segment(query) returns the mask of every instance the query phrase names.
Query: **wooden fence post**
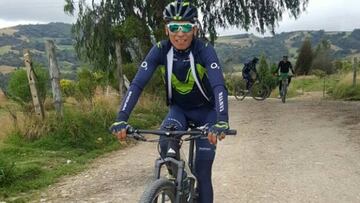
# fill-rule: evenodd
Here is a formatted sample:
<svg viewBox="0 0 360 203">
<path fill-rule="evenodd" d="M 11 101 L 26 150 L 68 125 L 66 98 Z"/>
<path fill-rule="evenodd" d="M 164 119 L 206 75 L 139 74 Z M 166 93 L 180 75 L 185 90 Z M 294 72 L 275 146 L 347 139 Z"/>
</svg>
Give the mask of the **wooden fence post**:
<svg viewBox="0 0 360 203">
<path fill-rule="evenodd" d="M 36 115 L 42 119 L 43 121 L 44 117 L 44 112 L 42 104 L 39 97 L 38 90 L 36 84 L 36 77 L 32 64 L 30 53 L 28 49 L 25 49 L 24 52 L 24 61 L 26 68 L 27 72 L 27 76 L 29 83 L 31 93 L 34 107 Z"/>
<path fill-rule="evenodd" d="M 47 40 L 46 43 L 46 47 L 48 54 L 49 68 L 49 72 L 51 81 L 53 98 L 54 102 L 55 109 L 58 115 L 62 117 L 63 116 L 62 105 L 61 93 L 60 86 L 60 73 L 55 53 L 55 46 L 53 41 L 51 40 Z"/>
<path fill-rule="evenodd" d="M 125 93 L 124 83 L 123 72 L 122 63 L 121 46 L 121 42 L 120 40 L 116 40 L 115 44 L 115 48 L 117 60 L 117 71 L 116 71 L 118 75 L 119 83 L 119 92 L 122 99 Z"/>
<path fill-rule="evenodd" d="M 355 87 L 356 86 L 357 74 L 357 66 L 358 66 L 357 62 L 357 58 L 355 56 L 353 63 L 353 86 Z"/>
</svg>

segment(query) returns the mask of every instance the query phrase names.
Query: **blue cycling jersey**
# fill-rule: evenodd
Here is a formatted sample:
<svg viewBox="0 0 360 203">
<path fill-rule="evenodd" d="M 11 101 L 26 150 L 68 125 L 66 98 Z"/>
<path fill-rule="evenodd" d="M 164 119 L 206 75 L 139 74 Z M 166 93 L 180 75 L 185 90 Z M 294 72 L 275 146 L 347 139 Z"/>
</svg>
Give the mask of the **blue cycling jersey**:
<svg viewBox="0 0 360 203">
<path fill-rule="evenodd" d="M 205 43 L 198 39 L 194 39 L 191 44 L 190 48 L 184 51 L 173 50 L 171 82 L 171 97 L 169 97 L 169 91 L 167 91 L 168 99 L 168 104 L 175 104 L 184 109 L 189 110 L 207 106 L 216 110 L 217 114 L 217 121 L 228 121 L 228 106 L 227 93 L 221 68 L 217 56 L 213 47 L 209 44 Z M 170 40 L 164 40 L 153 46 L 144 60 L 141 64 L 137 73 L 130 85 L 129 89 L 122 103 L 117 119 L 127 121 L 129 116 L 137 101 L 143 89 L 157 68 L 160 68 L 163 74 L 166 86 L 169 83 L 167 75 L 168 71 L 168 59 L 167 55 L 172 46 Z M 190 66 L 190 53 L 192 53 L 195 63 L 196 77 L 195 79 Z M 196 84 L 197 79 L 201 87 Z"/>
</svg>

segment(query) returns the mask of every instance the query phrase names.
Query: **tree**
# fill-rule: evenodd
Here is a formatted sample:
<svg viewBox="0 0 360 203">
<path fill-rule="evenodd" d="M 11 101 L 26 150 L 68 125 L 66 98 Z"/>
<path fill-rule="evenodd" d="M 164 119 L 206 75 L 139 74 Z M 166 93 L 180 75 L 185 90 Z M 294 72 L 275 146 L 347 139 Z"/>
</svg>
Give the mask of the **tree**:
<svg viewBox="0 0 360 203">
<path fill-rule="evenodd" d="M 73 31 L 76 41 L 75 48 L 78 54 L 92 63 L 97 68 L 110 69 L 114 70 L 116 62 L 115 41 L 120 40 L 122 46 L 121 48 L 124 60 L 118 60 L 124 63 L 129 63 L 131 59 L 124 57 L 132 54 L 132 50 L 131 46 L 141 47 L 142 53 L 146 53 L 150 47 L 152 39 L 159 40 L 165 38 L 164 31 L 164 23 L 162 19 L 162 11 L 171 0 L 101 0 L 97 5 L 93 0 L 91 5 L 87 5 L 85 0 L 78 0 L 78 17 L 76 22 L 73 27 Z M 292 16 L 297 17 L 300 13 L 306 7 L 308 0 L 270 0 L 266 1 L 252 0 L 247 1 L 231 0 L 195 0 L 191 2 L 198 7 L 203 16 L 201 24 L 203 25 L 200 34 L 203 38 L 208 33 L 212 44 L 216 39 L 217 35 L 216 28 L 221 27 L 226 28 L 233 26 L 247 30 L 251 27 L 255 27 L 260 33 L 264 33 L 268 28 L 273 34 L 276 23 L 282 18 L 283 12 L 288 11 Z M 75 8 L 75 0 L 65 0 L 64 12 L 73 15 Z M 140 53 L 137 58 L 144 58 Z"/>
<path fill-rule="evenodd" d="M 326 73 L 327 74 L 333 74 L 335 71 L 335 69 L 332 63 L 332 58 L 330 57 L 331 49 L 330 50 L 331 45 L 329 41 L 325 40 L 322 40 L 320 44 L 317 47 L 314 54 L 314 58 L 312 64 L 311 70 L 320 70 Z"/>
<path fill-rule="evenodd" d="M 299 50 L 299 55 L 296 62 L 295 69 L 296 74 L 301 75 L 305 75 L 309 74 L 312 62 L 313 56 L 312 48 L 311 47 L 311 43 L 309 38 L 306 38 L 303 43 L 300 49 Z"/>
<path fill-rule="evenodd" d="M 260 79 L 260 81 L 264 83 L 265 84 L 270 88 L 270 91 L 276 87 L 277 83 L 277 78 L 272 75 L 272 70 L 270 70 L 274 67 L 268 65 L 267 60 L 264 54 L 262 54 L 260 58 L 259 64 L 257 70 L 258 68 L 258 72 Z"/>
<path fill-rule="evenodd" d="M 93 0 L 91 6 L 87 5 L 85 0 L 78 1 L 79 9 L 78 18 L 72 29 L 76 42 L 75 49 L 79 57 L 91 63 L 96 70 L 101 70 L 108 73 L 108 79 L 119 79 L 119 89 L 122 89 L 123 83 L 122 78 L 122 74 L 113 74 L 114 71 L 122 73 L 121 64 L 117 63 L 126 63 L 130 61 L 130 52 L 142 59 L 141 53 L 145 53 L 150 47 L 150 39 L 149 30 L 145 23 L 145 20 L 140 20 L 135 11 L 136 5 L 142 2 L 124 1 L 118 1 L 102 0 L 99 4 L 95 4 Z M 74 11 L 74 0 L 65 0 L 66 4 L 63 10 L 72 15 Z M 144 49 L 140 52 L 136 47 Z M 137 45 L 134 49 L 134 44 Z"/>
<path fill-rule="evenodd" d="M 271 0 L 267 1 L 251 0 L 246 1 L 232 0 L 194 0 L 193 3 L 199 7 L 199 9 L 203 15 L 202 25 L 203 24 L 204 34 L 209 34 L 210 40 L 213 43 L 217 36 L 216 29 L 218 27 L 227 28 L 230 26 L 234 26 L 238 28 L 248 30 L 252 27 L 255 27 L 257 31 L 263 34 L 266 30 L 266 28 L 272 33 L 274 33 L 275 27 L 278 21 L 282 19 L 283 12 L 288 11 L 293 17 L 297 18 L 300 13 L 307 7 L 308 0 Z"/>
</svg>

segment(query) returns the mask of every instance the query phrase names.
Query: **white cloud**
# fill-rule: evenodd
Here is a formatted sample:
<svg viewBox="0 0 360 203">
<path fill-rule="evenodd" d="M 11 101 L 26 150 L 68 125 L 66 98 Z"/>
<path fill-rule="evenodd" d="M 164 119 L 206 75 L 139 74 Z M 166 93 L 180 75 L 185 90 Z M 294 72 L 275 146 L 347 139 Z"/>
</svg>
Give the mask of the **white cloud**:
<svg viewBox="0 0 360 203">
<path fill-rule="evenodd" d="M 306 11 L 301 14 L 297 20 L 291 18 L 286 14 L 283 15 L 283 20 L 279 22 L 279 26 L 275 30 L 276 33 L 300 30 L 319 30 L 321 29 L 329 31 L 336 30 L 345 31 L 352 30 L 355 28 L 360 28 L 360 11 L 359 13 L 360 4 L 360 0 L 309 0 L 309 4 Z M 63 12 L 63 7 L 66 0 L 9 0 L 0 0 L 0 27 L 4 27 L 13 26 L 18 24 L 58 22 L 62 22 L 71 23 L 75 21 L 76 17 L 69 16 Z M 224 30 L 219 29 L 220 34 L 223 35 L 246 33 L 246 30 L 230 28 L 232 29 Z M 247 33 L 254 33 L 260 35 L 253 28 Z M 96 3 L 101 0 L 95 0 Z"/>
</svg>

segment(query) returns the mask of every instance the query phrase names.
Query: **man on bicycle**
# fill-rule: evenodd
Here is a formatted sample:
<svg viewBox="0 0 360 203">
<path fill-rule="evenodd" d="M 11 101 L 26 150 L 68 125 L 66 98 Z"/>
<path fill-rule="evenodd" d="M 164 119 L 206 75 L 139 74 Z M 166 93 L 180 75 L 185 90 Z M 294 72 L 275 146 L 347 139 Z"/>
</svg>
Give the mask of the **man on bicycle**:
<svg viewBox="0 0 360 203">
<path fill-rule="evenodd" d="M 161 125 L 161 129 L 166 129 L 170 126 L 177 130 L 187 130 L 190 122 L 198 126 L 209 125 L 208 139 L 200 139 L 196 140 L 195 174 L 198 180 L 199 203 L 213 203 L 213 191 L 211 177 L 212 166 L 215 156 L 217 137 L 224 138 L 224 133 L 229 129 L 228 118 L 228 95 L 223 76 L 222 69 L 214 49 L 210 44 L 204 42 L 197 38 L 198 24 L 198 14 L 197 9 L 188 2 L 176 1 L 167 5 L 163 12 L 163 16 L 166 24 L 165 31 L 169 39 L 159 42 L 153 46 L 142 63 L 123 100 L 115 123 L 111 127 L 112 132 L 120 139 L 126 139 L 126 129 L 130 126 L 127 122 L 131 112 L 137 102 L 142 91 L 156 69 L 160 68 L 164 76 L 167 93 L 167 102 L 169 106 L 169 111 Z M 168 146 L 168 141 L 160 137 L 161 157 L 173 156 L 175 146 Z"/>
<path fill-rule="evenodd" d="M 290 84 L 291 80 L 291 76 L 295 73 L 293 69 L 292 65 L 290 61 L 288 61 L 288 56 L 283 56 L 283 60 L 280 61 L 276 70 L 276 73 L 280 75 L 283 73 L 284 74 L 288 74 L 288 85 Z M 279 83 L 279 92 L 281 95 L 282 84 L 282 80 L 280 80 Z M 291 71 L 291 72 L 288 71 L 292 70 Z"/>
<path fill-rule="evenodd" d="M 255 82 L 253 78 L 251 73 L 255 73 L 257 76 L 256 65 L 259 60 L 257 57 L 254 57 L 253 59 L 245 63 L 243 68 L 242 71 L 242 75 L 243 77 L 246 81 L 246 89 L 249 90 L 252 84 Z"/>
</svg>

